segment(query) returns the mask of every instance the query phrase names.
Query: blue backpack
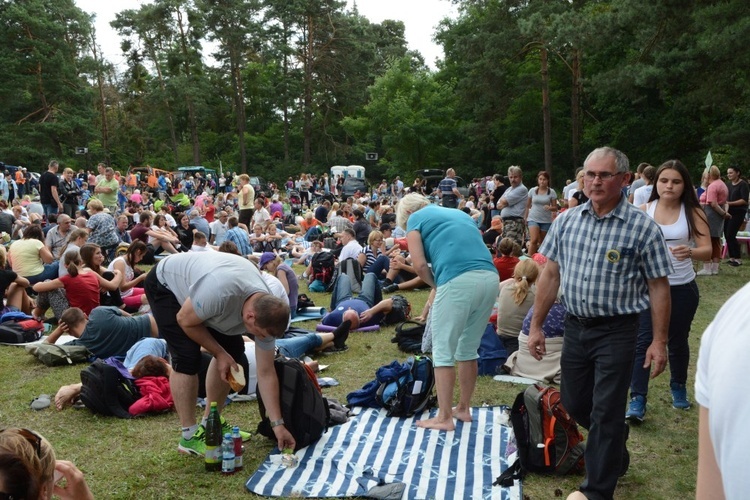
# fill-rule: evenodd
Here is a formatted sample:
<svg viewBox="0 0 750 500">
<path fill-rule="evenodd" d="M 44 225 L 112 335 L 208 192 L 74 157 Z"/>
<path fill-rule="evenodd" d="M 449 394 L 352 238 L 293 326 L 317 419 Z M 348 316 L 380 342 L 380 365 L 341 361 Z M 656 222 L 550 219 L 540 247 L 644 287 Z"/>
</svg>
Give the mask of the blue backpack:
<svg viewBox="0 0 750 500">
<path fill-rule="evenodd" d="M 492 323 L 488 323 L 482 337 L 478 351 L 478 376 L 488 375 L 493 376 L 499 374 L 499 370 L 507 359 L 508 355 L 506 350 Z"/>
<path fill-rule="evenodd" d="M 376 394 L 376 401 L 387 410 L 388 417 L 409 417 L 434 407 L 437 400 L 433 393 L 435 383 L 433 363 L 428 356 L 417 355 L 409 358 L 403 366 L 402 374 L 393 380 L 381 381 Z"/>
</svg>

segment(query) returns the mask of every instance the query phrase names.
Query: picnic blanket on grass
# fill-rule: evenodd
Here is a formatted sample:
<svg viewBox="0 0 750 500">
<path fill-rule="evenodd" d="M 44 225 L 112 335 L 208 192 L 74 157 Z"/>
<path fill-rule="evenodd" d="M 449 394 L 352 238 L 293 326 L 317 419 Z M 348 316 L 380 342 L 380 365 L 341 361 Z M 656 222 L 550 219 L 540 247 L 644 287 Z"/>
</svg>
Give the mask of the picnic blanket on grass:
<svg viewBox="0 0 750 500">
<path fill-rule="evenodd" d="M 274 450 L 245 484 L 248 490 L 259 495 L 285 497 L 343 497 L 366 496 L 371 489 L 379 485 L 403 485 L 402 499 L 423 499 L 432 498 L 521 500 L 522 494 L 520 482 L 507 489 L 491 484 L 515 460 L 516 452 L 511 428 L 500 423 L 507 420 L 503 406 L 471 408 L 473 423 L 457 422 L 456 430 L 448 433 L 416 428 L 414 421 L 434 416 L 436 409 L 411 418 L 403 419 L 387 417 L 384 409 L 364 409 L 345 424 L 332 427 L 315 443 L 296 452 L 299 462 L 298 467 L 288 468 L 281 465 L 281 454 Z"/>
</svg>

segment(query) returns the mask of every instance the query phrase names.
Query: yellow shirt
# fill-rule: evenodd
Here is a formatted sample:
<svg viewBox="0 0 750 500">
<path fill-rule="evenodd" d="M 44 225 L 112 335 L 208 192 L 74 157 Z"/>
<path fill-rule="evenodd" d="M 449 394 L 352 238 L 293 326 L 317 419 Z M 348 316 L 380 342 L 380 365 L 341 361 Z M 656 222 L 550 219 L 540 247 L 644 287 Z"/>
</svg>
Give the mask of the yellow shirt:
<svg viewBox="0 0 750 500">
<path fill-rule="evenodd" d="M 255 192 L 253 186 L 248 183 L 242 187 L 239 194 L 238 201 L 240 210 L 251 209 L 254 207 Z M 243 203 L 245 195 L 244 193 L 248 193 L 248 203 Z"/>
<path fill-rule="evenodd" d="M 19 275 L 25 277 L 35 276 L 44 272 L 44 266 L 39 253 L 40 249 L 44 246 L 44 243 L 36 239 L 23 239 L 15 241 L 10 247 L 9 254 L 13 271 Z"/>
</svg>

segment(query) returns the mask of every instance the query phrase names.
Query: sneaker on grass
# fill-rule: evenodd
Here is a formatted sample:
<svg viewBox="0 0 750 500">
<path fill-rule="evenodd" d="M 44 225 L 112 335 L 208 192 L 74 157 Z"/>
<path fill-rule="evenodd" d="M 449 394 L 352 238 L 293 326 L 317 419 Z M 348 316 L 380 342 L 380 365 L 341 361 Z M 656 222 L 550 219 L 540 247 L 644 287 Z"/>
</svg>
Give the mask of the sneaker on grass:
<svg viewBox="0 0 750 500">
<path fill-rule="evenodd" d="M 221 415 L 220 420 L 222 427 L 222 437 L 227 433 L 232 434 L 233 426 L 227 422 L 227 420 Z M 241 430 L 239 431 L 243 442 L 247 441 L 251 438 L 251 434 L 247 432 Z"/>
<path fill-rule="evenodd" d="M 191 454 L 201 456 L 205 456 L 206 447 L 205 442 L 205 431 L 204 426 L 200 425 L 193 436 L 189 439 L 181 438 L 178 447 L 178 451 L 182 453 Z"/>
<path fill-rule="evenodd" d="M 646 400 L 644 396 L 640 395 L 636 395 L 631 398 L 625 418 L 629 421 L 637 423 L 642 423 L 645 417 L 646 409 Z"/>
</svg>

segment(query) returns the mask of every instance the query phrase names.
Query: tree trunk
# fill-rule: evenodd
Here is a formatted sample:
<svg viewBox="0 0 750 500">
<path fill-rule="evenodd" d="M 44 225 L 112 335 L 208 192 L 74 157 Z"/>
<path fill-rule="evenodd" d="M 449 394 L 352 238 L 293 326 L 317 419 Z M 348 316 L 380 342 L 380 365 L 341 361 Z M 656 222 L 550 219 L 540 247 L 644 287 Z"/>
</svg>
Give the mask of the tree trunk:
<svg viewBox="0 0 750 500">
<path fill-rule="evenodd" d="M 313 74 L 313 33 L 314 29 L 313 24 L 313 15 L 308 15 L 307 22 L 307 30 L 306 51 L 304 59 L 304 93 L 303 114 L 304 118 L 303 129 L 303 166 L 307 168 L 311 162 L 312 108 Z"/>
<path fill-rule="evenodd" d="M 552 176 L 552 158 L 551 119 L 550 113 L 549 90 L 548 57 L 548 51 L 542 44 L 541 49 L 541 64 L 542 86 L 544 141 L 544 158 L 545 170 Z"/>
<path fill-rule="evenodd" d="M 193 154 L 193 165 L 200 165 L 200 146 L 197 128 L 197 122 L 194 102 L 190 93 L 192 89 L 188 88 L 186 92 L 186 101 L 188 109 L 188 115 L 191 134 Z M 180 32 L 180 45 L 183 57 L 183 66 L 188 83 L 192 85 L 192 78 L 189 58 L 183 22 L 183 14 L 178 8 L 176 11 L 179 30 Z"/>
<path fill-rule="evenodd" d="M 581 76 L 580 49 L 573 49 L 572 72 L 571 107 L 572 137 L 572 161 L 574 170 L 580 166 L 581 159 L 580 152 L 582 131 L 581 108 Z"/>
<path fill-rule="evenodd" d="M 97 83 L 99 94 L 99 100 L 101 115 L 101 123 L 102 145 L 105 161 L 109 166 L 108 133 L 108 125 L 106 109 L 106 105 L 103 88 L 104 86 L 101 64 L 98 52 L 98 48 L 96 44 L 95 31 L 92 34 L 91 47 L 92 53 L 96 67 L 97 77 Z"/>
</svg>

